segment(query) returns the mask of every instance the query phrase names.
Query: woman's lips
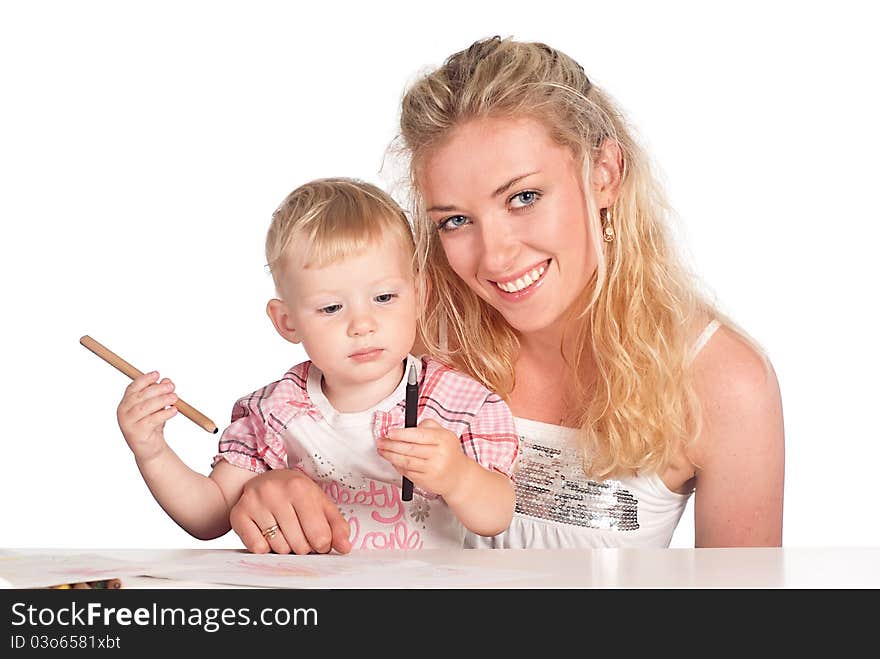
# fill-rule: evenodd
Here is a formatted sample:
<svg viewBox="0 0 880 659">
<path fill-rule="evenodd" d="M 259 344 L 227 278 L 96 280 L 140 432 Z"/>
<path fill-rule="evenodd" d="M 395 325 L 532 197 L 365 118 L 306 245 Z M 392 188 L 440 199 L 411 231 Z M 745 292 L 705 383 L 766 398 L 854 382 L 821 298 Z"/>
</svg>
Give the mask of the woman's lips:
<svg viewBox="0 0 880 659">
<path fill-rule="evenodd" d="M 493 287 L 496 291 L 504 300 L 511 301 L 518 301 L 526 298 L 535 293 L 542 284 L 546 276 L 552 259 L 549 259 L 544 262 L 535 266 L 523 273 L 523 275 L 515 280 L 510 280 L 505 282 L 505 286 L 527 284 L 525 287 L 515 291 L 504 290 L 497 281 L 493 281 Z M 532 280 L 530 284 L 524 279 L 527 277 Z M 533 277 L 537 273 L 537 278 Z"/>
</svg>

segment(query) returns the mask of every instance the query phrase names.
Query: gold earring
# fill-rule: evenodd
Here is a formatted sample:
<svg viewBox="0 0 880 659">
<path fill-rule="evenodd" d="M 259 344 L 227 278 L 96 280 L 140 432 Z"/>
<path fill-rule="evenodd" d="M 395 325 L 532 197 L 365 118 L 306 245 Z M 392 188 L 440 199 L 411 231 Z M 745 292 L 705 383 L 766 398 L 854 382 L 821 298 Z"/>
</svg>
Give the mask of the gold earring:
<svg viewBox="0 0 880 659">
<path fill-rule="evenodd" d="M 613 242 L 615 238 L 615 232 L 612 223 L 612 212 L 610 208 L 606 208 L 604 216 L 605 221 L 603 228 L 603 240 L 608 243 Z"/>
</svg>

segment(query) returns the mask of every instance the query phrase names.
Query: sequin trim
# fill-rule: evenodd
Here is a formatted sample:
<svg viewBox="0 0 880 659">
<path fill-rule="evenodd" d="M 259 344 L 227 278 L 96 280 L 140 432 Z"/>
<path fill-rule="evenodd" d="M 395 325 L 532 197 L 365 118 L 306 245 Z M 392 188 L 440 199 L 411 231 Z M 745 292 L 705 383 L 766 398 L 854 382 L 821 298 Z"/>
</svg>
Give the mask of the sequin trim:
<svg viewBox="0 0 880 659">
<path fill-rule="evenodd" d="M 515 480 L 517 513 L 531 517 L 574 526 L 621 531 L 631 531 L 639 529 L 638 512 L 638 500 L 617 480 L 594 481 L 585 477 L 580 467 L 582 461 L 580 455 L 572 449 L 545 446 L 531 442 L 524 437 L 520 437 L 521 451 Z"/>
</svg>

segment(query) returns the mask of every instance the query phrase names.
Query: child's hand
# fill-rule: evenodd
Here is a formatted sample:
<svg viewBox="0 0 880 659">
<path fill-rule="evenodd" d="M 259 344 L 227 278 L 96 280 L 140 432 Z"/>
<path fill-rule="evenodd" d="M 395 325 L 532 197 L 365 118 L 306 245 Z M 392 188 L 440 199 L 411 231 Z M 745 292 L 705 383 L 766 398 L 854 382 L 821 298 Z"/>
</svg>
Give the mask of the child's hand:
<svg viewBox="0 0 880 659">
<path fill-rule="evenodd" d="M 177 413 L 177 408 L 172 406 L 177 400 L 177 396 L 173 393 L 174 385 L 167 377 L 157 383 L 158 373 L 154 371 L 137 377 L 129 384 L 117 409 L 117 419 L 124 438 L 138 461 L 146 461 L 160 454 L 166 446 L 163 433 L 165 422 Z"/>
<path fill-rule="evenodd" d="M 401 475 L 405 476 L 422 489 L 445 497 L 453 490 L 460 479 L 460 475 L 470 459 L 463 453 L 459 438 L 453 433 L 432 420 L 424 420 L 417 428 L 397 428 L 390 430 L 387 437 L 378 441 L 378 453 L 390 462 Z"/>
</svg>

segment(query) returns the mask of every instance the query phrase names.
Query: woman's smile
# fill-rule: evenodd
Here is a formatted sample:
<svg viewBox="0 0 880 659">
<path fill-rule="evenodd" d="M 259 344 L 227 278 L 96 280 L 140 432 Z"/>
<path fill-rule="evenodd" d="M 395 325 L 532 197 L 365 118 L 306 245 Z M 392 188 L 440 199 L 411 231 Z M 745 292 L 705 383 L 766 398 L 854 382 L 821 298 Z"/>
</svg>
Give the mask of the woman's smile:
<svg viewBox="0 0 880 659">
<path fill-rule="evenodd" d="M 536 265 L 531 266 L 520 273 L 502 280 L 489 280 L 502 299 L 516 302 L 534 294 L 543 283 L 552 259 L 548 259 Z"/>
</svg>

